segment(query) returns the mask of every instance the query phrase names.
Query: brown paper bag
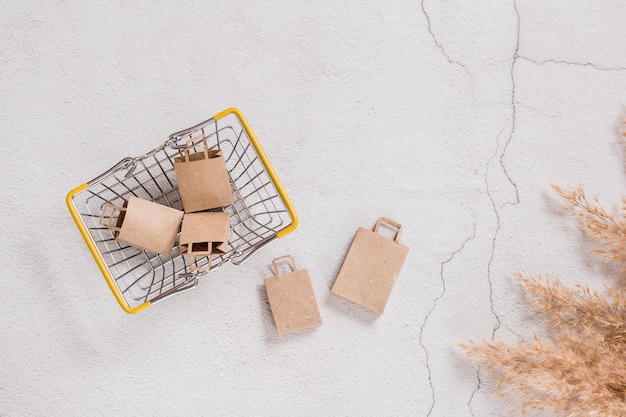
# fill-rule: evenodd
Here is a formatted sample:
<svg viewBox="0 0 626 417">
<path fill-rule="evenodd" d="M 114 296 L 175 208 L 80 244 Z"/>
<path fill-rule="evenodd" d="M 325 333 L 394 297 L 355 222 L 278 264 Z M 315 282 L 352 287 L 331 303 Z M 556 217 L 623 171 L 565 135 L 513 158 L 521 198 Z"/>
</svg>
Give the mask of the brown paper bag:
<svg viewBox="0 0 626 417">
<path fill-rule="evenodd" d="M 264 279 L 265 286 L 276 329 L 279 335 L 315 326 L 321 325 L 322 321 L 309 275 L 307 270 L 297 270 L 293 257 L 289 255 L 277 258 L 272 261 L 275 276 Z M 279 275 L 276 261 L 286 258 L 291 260 L 292 272 Z"/>
<path fill-rule="evenodd" d="M 382 314 L 395 282 L 408 252 L 409 248 L 399 243 L 402 230 L 401 225 L 389 219 L 381 217 L 377 222 L 373 231 L 362 228 L 359 228 L 332 288 L 330 292 L 377 313 Z M 390 239 L 378 234 L 379 225 L 383 222 L 395 226 L 398 230 L 394 240 Z"/>
<path fill-rule="evenodd" d="M 103 205 L 100 220 L 101 225 L 114 231 L 114 236 L 117 241 L 162 255 L 170 256 L 178 233 L 184 212 L 137 197 L 131 196 L 121 207 L 108 203 Z M 117 221 L 114 220 L 114 215 L 118 212 Z M 106 220 L 108 210 L 112 210 Z"/>
<path fill-rule="evenodd" d="M 211 265 L 211 255 L 218 254 L 222 254 L 227 251 L 230 225 L 230 214 L 223 212 L 202 212 L 198 213 L 187 213 L 184 215 L 180 239 L 181 253 L 187 253 L 190 257 L 190 261 L 189 266 L 192 271 L 205 271 L 210 269 Z M 195 267 L 195 258 L 200 256 L 205 256 L 209 257 L 209 261 L 205 267 Z"/>
<path fill-rule="evenodd" d="M 174 168 L 185 213 L 196 212 L 229 205 L 233 203 L 232 194 L 229 177 L 222 151 L 218 150 L 208 150 L 206 138 L 203 134 L 201 137 L 193 137 L 186 142 L 188 146 L 201 139 L 203 143 L 203 152 L 190 154 L 187 147 L 184 152 L 184 156 L 174 158 Z"/>
</svg>

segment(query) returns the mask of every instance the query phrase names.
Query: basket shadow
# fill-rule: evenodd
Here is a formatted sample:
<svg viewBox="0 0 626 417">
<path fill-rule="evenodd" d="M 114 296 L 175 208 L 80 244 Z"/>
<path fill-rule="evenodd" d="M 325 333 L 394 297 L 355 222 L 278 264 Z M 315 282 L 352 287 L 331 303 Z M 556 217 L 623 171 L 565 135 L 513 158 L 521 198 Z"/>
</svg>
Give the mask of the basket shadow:
<svg viewBox="0 0 626 417">
<path fill-rule="evenodd" d="M 78 279 L 74 270 L 65 273 L 73 273 L 74 281 L 68 279 L 54 266 L 55 260 L 51 254 L 54 250 L 44 250 L 36 245 L 26 245 L 22 250 L 31 254 L 33 258 L 38 260 L 37 268 L 39 272 L 31 277 L 45 277 L 45 279 L 34 279 L 30 288 L 36 300 L 46 300 L 46 305 L 39 307 L 47 316 L 47 325 L 55 326 L 55 330 L 62 334 L 64 340 L 68 341 L 66 348 L 78 347 L 81 351 L 93 354 L 99 350 L 91 338 L 84 319 L 85 313 L 90 311 L 91 305 L 88 298 L 78 299 L 72 297 L 78 294 L 87 294 L 88 280 Z"/>
</svg>

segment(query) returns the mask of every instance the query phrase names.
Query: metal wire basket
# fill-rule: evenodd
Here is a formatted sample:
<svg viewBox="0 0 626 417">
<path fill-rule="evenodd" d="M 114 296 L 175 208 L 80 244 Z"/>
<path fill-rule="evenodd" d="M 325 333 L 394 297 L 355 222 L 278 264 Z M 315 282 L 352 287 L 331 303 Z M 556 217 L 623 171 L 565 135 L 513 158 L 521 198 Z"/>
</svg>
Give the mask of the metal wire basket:
<svg viewBox="0 0 626 417">
<path fill-rule="evenodd" d="M 102 206 L 107 203 L 120 205 L 131 195 L 183 210 L 173 166 L 174 157 L 183 155 L 187 140 L 201 134 L 206 137 L 209 148 L 222 150 L 228 171 L 233 195 L 233 204 L 220 210 L 230 213 L 231 229 L 227 252 L 213 259 L 209 273 L 228 262 L 239 265 L 261 248 L 277 238 L 281 238 L 297 227 L 297 217 L 286 193 L 243 115 L 236 109 L 228 109 L 201 123 L 171 135 L 161 146 L 141 156 L 125 158 L 101 175 L 69 192 L 66 199 L 70 212 L 120 306 L 128 313 L 135 313 L 171 295 L 195 287 L 199 278 L 208 272 L 190 271 L 177 243 L 170 257 L 135 248 L 116 241 L 112 231 L 99 223 Z M 199 258 L 197 266 L 205 266 L 209 258 Z"/>
</svg>

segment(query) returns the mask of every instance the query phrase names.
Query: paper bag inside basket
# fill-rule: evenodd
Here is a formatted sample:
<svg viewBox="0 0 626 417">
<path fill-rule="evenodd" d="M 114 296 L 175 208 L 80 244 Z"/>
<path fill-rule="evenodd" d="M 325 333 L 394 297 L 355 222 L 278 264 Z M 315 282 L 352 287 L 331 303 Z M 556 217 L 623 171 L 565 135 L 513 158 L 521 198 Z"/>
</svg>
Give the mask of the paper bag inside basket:
<svg viewBox="0 0 626 417">
<path fill-rule="evenodd" d="M 267 295 L 278 335 L 320 325 L 322 321 L 309 275 L 307 270 L 297 270 L 293 256 L 282 256 L 272 261 L 275 276 L 264 279 Z M 277 261 L 283 259 L 290 259 L 292 272 L 282 274 L 278 274 Z"/>
<path fill-rule="evenodd" d="M 230 226 L 230 214 L 223 212 L 202 212 L 198 213 L 185 213 L 183 220 L 180 241 L 181 253 L 185 253 L 190 256 L 190 262 L 189 266 L 191 270 L 198 270 L 202 271 L 210 269 L 211 265 L 211 255 L 222 254 L 227 252 Z M 203 267 L 199 267 L 195 266 L 195 258 L 202 256 L 210 257 L 207 265 Z"/>
<path fill-rule="evenodd" d="M 201 211 L 231 205 L 233 201 L 229 177 L 222 150 L 209 150 L 207 145 L 206 136 L 202 136 L 189 139 L 183 156 L 174 158 L 174 168 L 184 209 L 186 213 Z M 202 152 L 190 154 L 189 147 L 198 140 L 202 141 L 203 148 Z"/>
<path fill-rule="evenodd" d="M 399 243 L 402 230 L 401 225 L 389 219 L 381 217 L 377 222 L 373 231 L 362 228 L 359 228 L 349 250 L 330 293 L 339 296 L 377 313 L 382 314 L 408 252 L 409 248 Z M 378 233 L 379 227 L 383 222 L 398 228 L 395 239 L 386 238 Z"/>
<path fill-rule="evenodd" d="M 100 218 L 100 224 L 114 231 L 114 236 L 117 241 L 142 249 L 170 257 L 184 212 L 137 197 L 131 196 L 124 203 L 122 207 L 108 203 L 104 204 Z M 116 221 L 114 216 L 116 212 L 118 213 Z"/>
</svg>

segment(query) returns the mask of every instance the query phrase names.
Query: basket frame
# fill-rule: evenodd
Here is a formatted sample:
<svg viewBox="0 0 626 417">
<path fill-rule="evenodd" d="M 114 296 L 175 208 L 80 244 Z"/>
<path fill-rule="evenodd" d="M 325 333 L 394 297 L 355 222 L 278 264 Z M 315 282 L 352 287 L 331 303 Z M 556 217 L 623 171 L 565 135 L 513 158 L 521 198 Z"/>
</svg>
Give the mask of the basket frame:
<svg viewBox="0 0 626 417">
<path fill-rule="evenodd" d="M 276 239 L 283 237 L 293 231 L 298 226 L 298 218 L 286 192 L 247 121 L 237 108 L 229 108 L 194 126 L 172 134 L 158 147 L 141 156 L 125 158 L 97 177 L 71 190 L 65 199 L 72 217 L 113 294 L 124 311 L 131 314 L 139 312 L 172 295 L 195 287 L 202 276 L 229 262 L 238 265 L 244 262 L 256 252 Z M 233 205 L 222 209 L 230 212 L 235 225 L 245 227 L 244 232 L 250 234 L 250 238 L 237 234 L 234 240 L 239 246 L 229 246 L 229 251 L 206 272 L 192 272 L 178 266 L 181 260 L 184 264 L 183 256 L 175 251 L 172 257 L 165 257 L 138 250 L 132 256 L 143 259 L 142 268 L 152 268 L 152 282 L 156 273 L 152 264 L 156 262 L 157 268 L 163 268 L 163 275 L 170 258 L 173 274 L 161 278 L 161 289 L 152 292 L 149 288 L 144 301 L 137 304 L 129 295 L 129 288 L 118 285 L 119 278 L 116 274 L 117 265 L 124 262 L 130 265 L 128 258 L 115 263 L 106 251 L 111 238 L 102 239 L 103 231 L 91 225 L 90 217 L 94 216 L 79 199 L 91 194 L 85 201 L 95 197 L 104 201 L 109 201 L 93 190 L 104 187 L 111 190 L 106 181 L 114 181 L 114 185 L 123 184 L 130 194 L 135 194 L 136 189 L 130 189 L 124 181 L 136 178 L 135 169 L 141 175 L 147 170 L 143 161 L 155 159 L 166 181 L 167 192 L 163 191 L 154 176 L 148 172 L 155 184 L 164 193 L 157 198 L 165 198 L 165 205 L 182 205 L 170 164 L 175 156 L 182 153 L 188 147 L 184 142 L 199 131 L 214 125 L 218 139 L 217 146 L 220 146 L 219 135 L 223 129 L 235 129 L 228 124 L 218 129 L 218 124 L 223 119 L 234 121 L 239 130 L 237 143 L 240 139 L 250 141 L 240 156 L 235 155 L 236 145 L 232 145 L 233 164 L 228 168 L 234 195 L 238 196 Z M 113 250 L 123 254 L 130 248 L 119 245 Z M 255 213 L 247 206 L 268 210 Z M 168 167 L 164 169 L 157 157 L 162 157 Z M 262 186 L 255 185 L 261 177 L 266 179 Z M 250 166 L 254 168 L 253 175 L 247 172 Z M 140 181 L 136 180 L 140 187 L 146 190 Z M 242 163 L 244 155 L 248 159 Z M 251 192 L 245 188 L 253 187 Z M 257 221 L 262 216 L 263 222 Z M 116 192 L 119 197 L 124 197 Z"/>
</svg>

